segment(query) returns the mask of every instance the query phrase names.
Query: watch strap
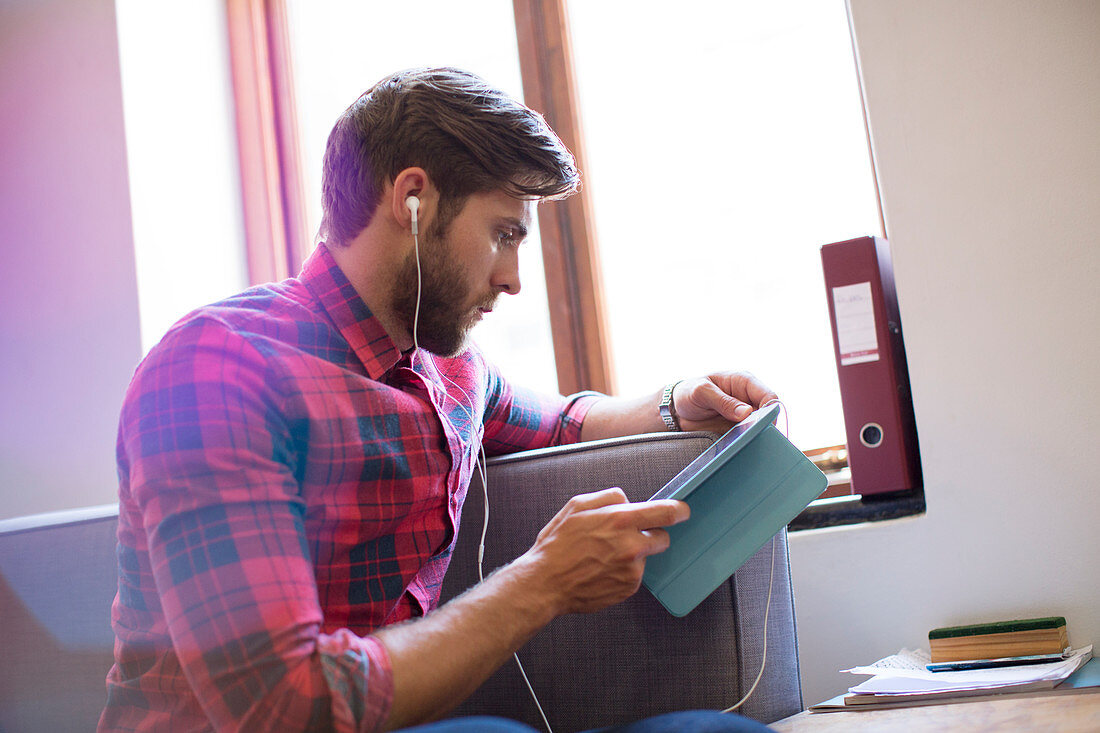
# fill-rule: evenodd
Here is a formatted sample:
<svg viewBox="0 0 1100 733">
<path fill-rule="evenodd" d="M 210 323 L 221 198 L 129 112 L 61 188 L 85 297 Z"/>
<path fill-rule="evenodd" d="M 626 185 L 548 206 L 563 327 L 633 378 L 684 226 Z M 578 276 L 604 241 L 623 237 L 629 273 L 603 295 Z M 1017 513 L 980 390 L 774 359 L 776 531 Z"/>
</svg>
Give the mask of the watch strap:
<svg viewBox="0 0 1100 733">
<path fill-rule="evenodd" d="M 679 380 L 668 385 L 663 389 L 658 408 L 660 416 L 668 431 L 673 432 L 679 432 L 682 430 L 675 409 L 673 401 L 673 394 L 675 387 L 679 384 Z"/>
</svg>

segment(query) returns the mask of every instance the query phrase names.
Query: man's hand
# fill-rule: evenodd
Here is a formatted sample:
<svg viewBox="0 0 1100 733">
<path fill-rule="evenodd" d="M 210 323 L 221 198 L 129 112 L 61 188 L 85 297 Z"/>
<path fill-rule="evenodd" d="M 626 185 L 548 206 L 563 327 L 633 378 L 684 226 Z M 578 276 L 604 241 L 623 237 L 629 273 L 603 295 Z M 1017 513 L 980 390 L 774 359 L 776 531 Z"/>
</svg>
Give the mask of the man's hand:
<svg viewBox="0 0 1100 733">
<path fill-rule="evenodd" d="M 718 372 L 703 377 L 683 380 L 677 384 L 673 394 L 673 407 L 683 431 L 701 430 L 722 433 L 745 418 L 752 411 L 777 398 L 776 394 L 749 372 Z M 583 423 L 581 437 L 584 441 L 650 432 L 663 432 L 667 429 L 660 417 L 658 409 L 661 391 L 634 399 L 610 397 L 599 400 L 592 406 Z"/>
<path fill-rule="evenodd" d="M 665 551 L 669 545 L 669 535 L 663 528 L 686 520 L 691 512 L 686 503 L 672 500 L 630 503 L 620 488 L 574 496 L 541 531 L 534 545 L 517 563 L 531 565 L 556 614 L 596 611 L 619 602 L 634 594 L 640 586 L 647 556 Z"/>
<path fill-rule="evenodd" d="M 707 430 L 722 433 L 732 425 L 744 419 L 754 410 L 773 400 L 778 396 L 749 372 L 720 372 L 698 378 L 683 380 L 676 387 L 673 393 L 673 405 L 683 431 Z"/>
</svg>

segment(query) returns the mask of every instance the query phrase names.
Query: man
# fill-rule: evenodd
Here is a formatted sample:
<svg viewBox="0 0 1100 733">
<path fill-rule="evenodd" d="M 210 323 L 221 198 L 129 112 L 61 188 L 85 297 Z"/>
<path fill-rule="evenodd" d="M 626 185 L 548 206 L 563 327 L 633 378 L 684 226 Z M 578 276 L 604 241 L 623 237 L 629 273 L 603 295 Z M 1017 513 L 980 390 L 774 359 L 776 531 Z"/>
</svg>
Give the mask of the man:
<svg viewBox="0 0 1100 733">
<path fill-rule="evenodd" d="M 514 388 L 465 339 L 501 294 L 518 293 L 517 250 L 531 226 L 536 201 L 569 195 L 579 182 L 572 157 L 539 116 L 464 71 L 437 69 L 402 72 L 380 82 L 343 114 L 329 137 L 324 164 L 322 242 L 294 280 L 262 286 L 190 314 L 174 326 L 138 367 L 122 410 L 118 448 L 120 481 L 119 590 L 112 613 L 118 643 L 100 730 L 376 730 L 437 719 L 466 697 L 532 635 L 559 614 L 594 611 L 630 596 L 639 586 L 646 557 L 668 547 L 667 526 L 687 519 L 687 505 L 672 501 L 630 504 L 618 488 L 576 497 L 546 526 L 531 550 L 456 600 L 436 609 L 467 489 L 482 445 L 489 454 L 664 429 L 656 394 L 632 401 L 589 393 L 547 399 Z M 723 428 L 775 396 L 748 374 L 724 374 L 678 383 L 672 401 L 682 428 Z"/>
</svg>

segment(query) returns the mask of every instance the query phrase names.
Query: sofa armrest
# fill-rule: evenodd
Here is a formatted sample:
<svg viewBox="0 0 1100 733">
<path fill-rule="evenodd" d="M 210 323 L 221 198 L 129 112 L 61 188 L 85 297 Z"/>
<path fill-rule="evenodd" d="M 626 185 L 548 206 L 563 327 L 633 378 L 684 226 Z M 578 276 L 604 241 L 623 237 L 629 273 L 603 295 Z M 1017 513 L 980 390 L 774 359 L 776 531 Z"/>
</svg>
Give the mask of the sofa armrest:
<svg viewBox="0 0 1100 733">
<path fill-rule="evenodd" d="M 738 701 L 753 684 L 761 664 L 764 619 L 774 554 L 774 576 L 768 626 L 767 664 L 758 688 L 738 712 L 766 723 L 799 712 L 802 708 L 793 607 L 785 532 L 779 533 L 703 603 L 684 618 L 674 618 L 644 588 L 627 601 L 595 614 L 560 616 L 520 650 L 520 657 L 554 730 L 577 730 L 617 724 L 674 710 L 691 709 L 722 709 Z M 539 531 L 572 495 L 619 485 L 632 501 L 645 500 L 716 439 L 709 433 L 664 433 L 630 437 L 514 454 L 490 460 L 488 470 L 490 520 L 485 552 L 485 572 L 511 561 L 531 547 Z M 515 664 L 506 664 L 457 710 L 458 715 L 487 714 L 510 717 L 541 728 L 541 720 Z M 482 526 L 484 501 L 480 482 L 475 480 L 467 497 L 456 547 L 443 589 L 444 601 L 477 582 L 477 548 Z"/>
<path fill-rule="evenodd" d="M 0 521 L 0 649 L 3 655 L 0 665 L 0 731 L 15 733 L 26 731 L 94 731 L 106 699 L 105 679 L 113 661 L 114 634 L 111 628 L 111 604 L 118 586 L 116 554 L 117 506 L 113 504 Z"/>
</svg>

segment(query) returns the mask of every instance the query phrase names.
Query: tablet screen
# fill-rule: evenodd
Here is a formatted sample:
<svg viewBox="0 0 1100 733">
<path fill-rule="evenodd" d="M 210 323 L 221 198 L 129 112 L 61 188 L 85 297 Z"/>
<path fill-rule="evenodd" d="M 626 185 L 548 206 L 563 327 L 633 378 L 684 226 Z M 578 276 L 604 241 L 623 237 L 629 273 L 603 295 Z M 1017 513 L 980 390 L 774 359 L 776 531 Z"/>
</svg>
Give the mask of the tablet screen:
<svg viewBox="0 0 1100 733">
<path fill-rule="evenodd" d="M 772 422 L 778 417 L 779 405 L 775 404 L 769 407 L 759 409 L 733 427 L 712 444 L 690 463 L 661 489 L 649 499 L 654 500 L 671 498 L 692 479 L 704 468 L 724 451 L 729 448 L 754 425 L 761 420 Z"/>
</svg>

